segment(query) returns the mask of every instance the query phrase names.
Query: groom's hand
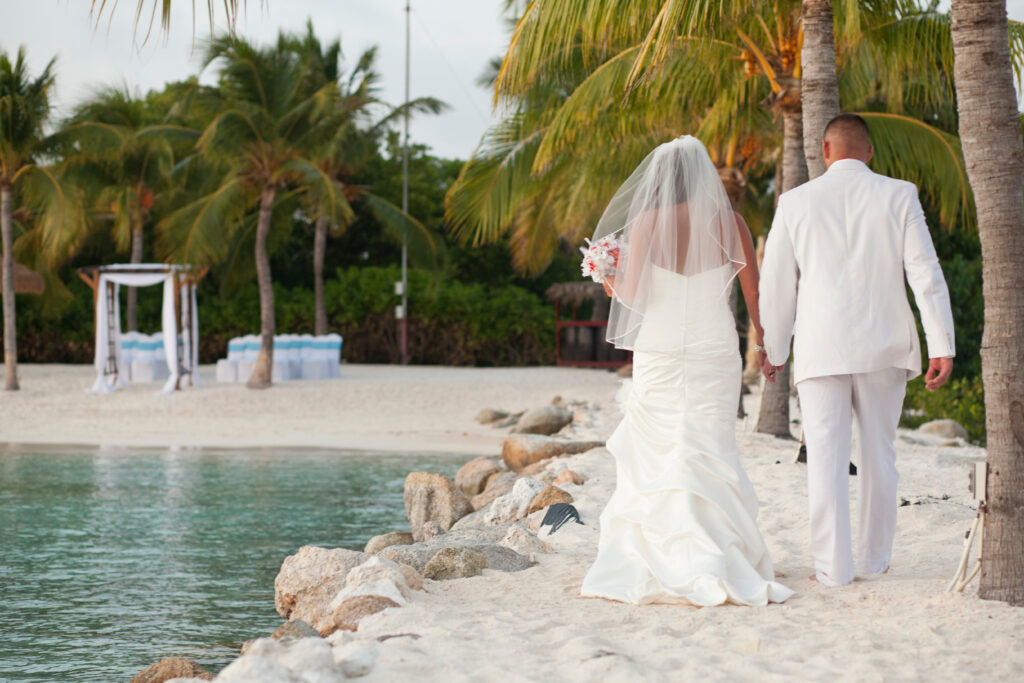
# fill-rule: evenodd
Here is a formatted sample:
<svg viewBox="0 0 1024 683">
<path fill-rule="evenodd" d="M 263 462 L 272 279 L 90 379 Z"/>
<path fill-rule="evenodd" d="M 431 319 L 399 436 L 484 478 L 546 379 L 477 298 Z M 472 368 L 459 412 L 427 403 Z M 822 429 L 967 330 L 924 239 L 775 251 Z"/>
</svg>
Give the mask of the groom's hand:
<svg viewBox="0 0 1024 683">
<path fill-rule="evenodd" d="M 775 383 L 778 372 L 780 372 L 784 366 L 774 366 L 768 361 L 767 356 L 764 352 L 759 352 L 762 372 L 764 376 L 769 383 Z"/>
<path fill-rule="evenodd" d="M 953 370 L 953 358 L 931 358 L 929 361 L 929 366 L 925 376 L 926 388 L 930 391 L 934 391 L 946 384 Z"/>
</svg>

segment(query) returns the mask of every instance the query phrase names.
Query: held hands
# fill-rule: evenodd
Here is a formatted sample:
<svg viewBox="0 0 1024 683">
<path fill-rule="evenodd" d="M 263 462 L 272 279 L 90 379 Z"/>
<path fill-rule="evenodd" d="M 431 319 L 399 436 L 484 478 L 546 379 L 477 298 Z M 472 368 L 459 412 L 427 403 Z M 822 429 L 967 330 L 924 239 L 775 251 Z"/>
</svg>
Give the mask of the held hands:
<svg viewBox="0 0 1024 683">
<path fill-rule="evenodd" d="M 946 384 L 953 370 L 953 358 L 931 358 L 929 361 L 929 366 L 924 378 L 926 387 L 930 391 L 934 391 Z"/>
<path fill-rule="evenodd" d="M 775 383 L 778 374 L 785 366 L 784 364 L 779 366 L 774 366 L 767 360 L 767 353 L 762 349 L 758 354 L 759 363 L 764 376 L 769 383 Z"/>
</svg>

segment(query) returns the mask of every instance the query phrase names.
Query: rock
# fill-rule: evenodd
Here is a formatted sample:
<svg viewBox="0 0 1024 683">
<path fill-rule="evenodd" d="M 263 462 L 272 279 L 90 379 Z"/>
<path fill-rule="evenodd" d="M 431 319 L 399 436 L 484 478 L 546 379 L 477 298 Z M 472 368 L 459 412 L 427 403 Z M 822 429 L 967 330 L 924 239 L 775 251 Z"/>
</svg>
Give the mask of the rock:
<svg viewBox="0 0 1024 683">
<path fill-rule="evenodd" d="M 547 486 L 534 497 L 530 503 L 527 514 L 542 510 L 555 503 L 572 503 L 574 500 L 572 495 L 562 489 L 552 486 Z"/>
<path fill-rule="evenodd" d="M 628 364 L 624 365 L 617 370 L 617 375 L 622 378 L 631 378 L 633 375 L 633 367 L 632 362 Z"/>
<path fill-rule="evenodd" d="M 436 522 L 442 531 L 447 531 L 458 519 L 473 511 L 468 498 L 448 478 L 438 474 L 423 472 L 413 472 L 408 475 L 405 481 L 404 496 L 405 510 L 410 523 L 414 541 L 423 541 L 423 526 L 430 521 Z"/>
<path fill-rule="evenodd" d="M 496 543 L 504 537 L 505 529 L 501 526 L 485 525 L 481 519 L 475 524 L 455 527 L 447 534 L 448 540 L 471 540 L 480 541 L 488 543 Z M 475 515 L 479 513 L 472 513 Z"/>
<path fill-rule="evenodd" d="M 547 465 L 553 461 L 549 458 L 532 463 L 521 470 L 519 474 L 532 477 L 535 477 L 546 471 Z"/>
<path fill-rule="evenodd" d="M 515 472 L 504 471 L 489 478 L 486 487 L 483 492 L 475 496 L 471 500 L 471 504 L 474 509 L 478 511 L 485 507 L 499 497 L 511 491 L 515 481 L 518 477 Z"/>
<path fill-rule="evenodd" d="M 359 640 L 345 644 L 335 652 L 335 660 L 341 668 L 345 676 L 349 678 L 355 678 L 367 675 L 371 672 L 378 659 L 378 647 L 376 641 L 368 640 Z"/>
<path fill-rule="evenodd" d="M 430 520 L 423 524 L 420 530 L 420 536 L 419 541 L 425 541 L 434 539 L 445 534 L 445 532 L 436 521 Z"/>
<path fill-rule="evenodd" d="M 517 524 L 508 528 L 505 536 L 498 544 L 503 547 L 508 548 L 523 556 L 528 557 L 533 554 L 550 552 L 551 548 L 548 544 L 540 540 L 535 534 L 530 532 L 523 524 Z"/>
<path fill-rule="evenodd" d="M 402 606 L 412 594 L 412 589 L 408 585 L 404 574 L 398 564 L 388 559 L 373 555 L 369 560 L 351 570 L 346 577 L 345 586 L 333 599 L 329 608 L 332 612 L 346 599 L 360 595 L 377 595 L 389 598 Z"/>
<path fill-rule="evenodd" d="M 605 445 L 601 442 L 585 441 L 568 441 L 540 435 L 520 434 L 512 434 L 503 441 L 502 457 L 506 465 L 512 470 L 517 472 L 533 463 L 550 458 L 581 453 Z"/>
<path fill-rule="evenodd" d="M 290 638 L 296 638 L 319 637 L 319 633 L 310 625 L 301 619 L 295 619 L 286 622 L 281 625 L 271 634 L 271 638 L 275 639 Z"/>
<path fill-rule="evenodd" d="M 398 531 L 399 532 L 392 532 L 376 536 L 370 539 L 364 548 L 364 552 L 368 554 L 375 554 L 386 547 L 393 545 L 404 544 L 410 544 L 414 542 L 413 537 L 411 533 Z"/>
<path fill-rule="evenodd" d="M 502 429 L 515 426 L 525 411 L 521 411 L 497 422 L 492 425 L 495 428 Z"/>
<path fill-rule="evenodd" d="M 540 529 L 544 517 L 547 511 L 542 509 L 528 515 L 523 521 L 526 528 L 536 534 Z"/>
<path fill-rule="evenodd" d="M 515 522 L 529 514 L 529 507 L 535 496 L 543 490 L 546 485 L 528 477 L 522 477 L 516 481 L 511 492 L 500 497 L 493 502 L 484 518 L 485 523 L 491 525 Z"/>
<path fill-rule="evenodd" d="M 207 680 L 213 680 L 215 675 L 206 670 L 194 660 L 176 657 L 164 659 L 144 669 L 131 679 L 131 683 L 163 683 L 174 678 L 189 678 Z"/>
<path fill-rule="evenodd" d="M 581 485 L 585 483 L 585 478 L 581 474 L 569 469 L 564 469 L 555 478 L 551 485 L 558 486 L 568 484 Z"/>
<path fill-rule="evenodd" d="M 478 495 L 485 489 L 488 478 L 504 469 L 495 458 L 480 457 L 470 461 L 459 469 L 455 477 L 455 485 L 464 493 L 470 497 Z"/>
<path fill-rule="evenodd" d="M 325 637 L 337 630 L 357 631 L 360 620 L 365 617 L 393 607 L 399 607 L 398 603 L 386 597 L 375 595 L 357 595 L 341 602 L 331 614 L 324 627 L 320 629 L 320 634 Z"/>
<path fill-rule="evenodd" d="M 495 543 L 471 538 L 458 538 L 448 534 L 440 539 L 408 546 L 393 546 L 382 551 L 381 556 L 396 562 L 408 565 L 425 576 L 426 567 L 436 554 L 445 548 L 466 548 L 482 554 L 487 560 L 488 568 L 500 571 L 511 572 L 520 571 L 532 566 L 532 561 L 508 548 L 502 547 Z"/>
<path fill-rule="evenodd" d="M 343 549 L 329 549 L 312 546 L 303 546 L 295 554 L 285 559 L 275 580 L 275 607 L 281 616 L 289 620 L 300 619 L 319 629 L 318 623 L 329 615 L 328 607 L 332 599 L 345 586 L 345 579 L 350 570 L 372 557 L 362 552 Z"/>
<path fill-rule="evenodd" d="M 414 568 L 406 564 L 400 563 L 396 563 L 403 575 L 409 588 L 414 591 L 421 590 L 423 589 L 423 575 Z"/>
<path fill-rule="evenodd" d="M 572 412 L 558 405 L 551 405 L 527 411 L 519 420 L 515 427 L 514 432 L 519 433 L 548 435 L 556 433 L 572 421 Z"/>
<path fill-rule="evenodd" d="M 475 419 L 479 424 L 488 424 L 493 423 L 508 417 L 509 413 L 503 411 L 487 408 L 480 410 Z"/>
<path fill-rule="evenodd" d="M 445 580 L 470 577 L 478 575 L 488 566 L 487 559 L 483 554 L 467 548 L 457 548 L 449 547 L 441 549 L 427 564 L 424 573 L 425 578 L 437 580 Z"/>
<path fill-rule="evenodd" d="M 968 439 L 968 435 L 966 431 L 960 424 L 953 420 L 949 419 L 941 419 L 928 422 L 918 427 L 917 432 L 950 439 L 959 438 L 966 440 Z"/>
<path fill-rule="evenodd" d="M 253 641 L 248 654 L 237 659 L 222 671 L 215 680 L 250 683 L 342 683 L 344 675 L 340 666 L 335 663 L 331 644 L 320 636 L 310 638 L 277 640 L 264 638 Z"/>
<path fill-rule="evenodd" d="M 448 533 L 451 534 L 460 529 L 471 527 L 480 527 L 486 525 L 484 520 L 490 507 L 489 504 L 462 518 L 454 524 L 452 528 Z"/>
</svg>

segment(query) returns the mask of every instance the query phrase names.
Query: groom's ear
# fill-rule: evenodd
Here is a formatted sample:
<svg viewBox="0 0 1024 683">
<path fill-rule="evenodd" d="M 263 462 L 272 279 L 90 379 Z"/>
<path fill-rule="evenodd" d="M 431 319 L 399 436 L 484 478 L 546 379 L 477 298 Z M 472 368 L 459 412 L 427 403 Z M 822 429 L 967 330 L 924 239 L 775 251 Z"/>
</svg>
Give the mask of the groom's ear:
<svg viewBox="0 0 1024 683">
<path fill-rule="evenodd" d="M 867 156 L 864 163 L 868 163 L 873 157 L 873 146 L 869 144 L 868 147 Z"/>
</svg>

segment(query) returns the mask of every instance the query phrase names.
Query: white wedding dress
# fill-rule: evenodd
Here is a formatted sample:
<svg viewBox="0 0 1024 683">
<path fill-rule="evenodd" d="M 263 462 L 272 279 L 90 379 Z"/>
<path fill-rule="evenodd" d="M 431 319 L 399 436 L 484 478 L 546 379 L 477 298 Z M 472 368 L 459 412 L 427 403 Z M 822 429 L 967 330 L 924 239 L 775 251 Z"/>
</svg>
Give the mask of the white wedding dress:
<svg viewBox="0 0 1024 683">
<path fill-rule="evenodd" d="M 688 277 L 655 265 L 647 309 L 636 340 L 632 388 L 625 405 L 625 416 L 606 444 L 616 460 L 617 487 L 600 518 L 600 537 L 597 558 L 584 579 L 581 595 L 634 603 L 681 603 L 706 606 L 728 603 L 759 606 L 787 599 L 794 592 L 775 581 L 771 560 L 756 522 L 758 501 L 739 460 L 735 436 L 735 421 L 741 383 L 741 363 L 734 318 L 724 295 L 736 270 L 731 264 Z"/>
</svg>

